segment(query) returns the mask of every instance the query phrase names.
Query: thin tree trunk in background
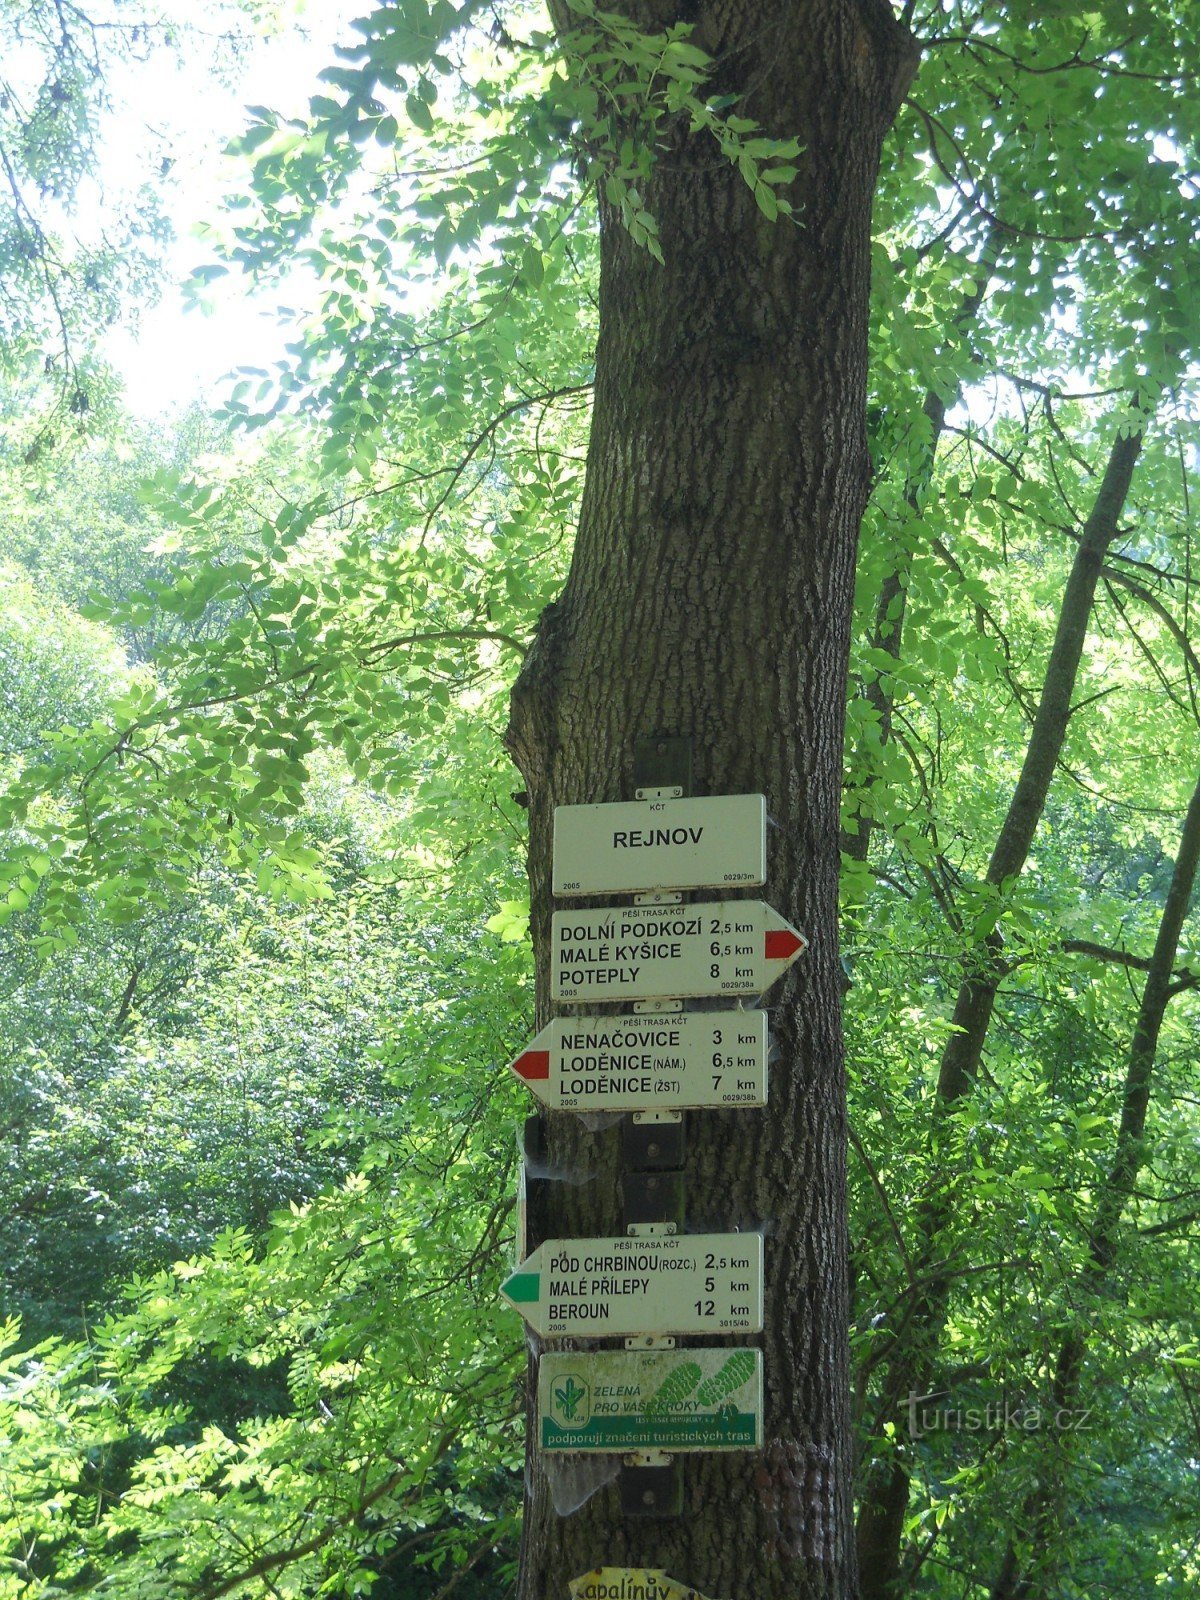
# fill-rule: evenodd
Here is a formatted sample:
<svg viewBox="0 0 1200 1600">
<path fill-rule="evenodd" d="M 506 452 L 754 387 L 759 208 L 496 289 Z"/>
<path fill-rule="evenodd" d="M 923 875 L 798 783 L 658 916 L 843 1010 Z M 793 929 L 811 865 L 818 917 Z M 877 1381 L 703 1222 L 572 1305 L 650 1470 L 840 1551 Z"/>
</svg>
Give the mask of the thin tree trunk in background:
<svg viewBox="0 0 1200 1600">
<path fill-rule="evenodd" d="M 1118 436 L 1111 448 L 1104 476 L 1075 554 L 1021 772 L 983 881 L 997 890 L 1023 871 L 1065 738 L 1077 676 L 1103 562 L 1117 531 L 1142 443 L 1141 433 Z M 918 1214 L 914 1273 L 924 1286 L 912 1305 L 889 1362 L 881 1400 L 881 1416 L 895 1422 L 904 1396 L 928 1388 L 945 1322 L 949 1279 L 938 1267 L 940 1237 L 947 1221 L 948 1199 L 936 1191 Z M 961 983 L 953 1015 L 953 1030 L 944 1046 L 936 1091 L 935 1120 L 947 1116 L 974 1083 L 1004 969 L 1000 937 L 993 932 L 973 954 L 974 965 Z M 897 1593 L 910 1478 L 902 1460 L 889 1455 L 876 1461 L 865 1477 L 859 1512 L 858 1549 L 863 1600 L 882 1600 Z"/>
<path fill-rule="evenodd" d="M 773 821 L 766 899 L 809 934 L 811 951 L 770 996 L 779 1051 L 767 1111 L 693 1113 L 688 1122 L 687 1225 L 693 1231 L 766 1226 L 766 1449 L 760 1457 L 685 1457 L 686 1514 L 680 1520 L 623 1520 L 611 1486 L 566 1518 L 554 1512 L 542 1459 L 531 1450 L 520 1590 L 522 1600 L 565 1598 L 569 1580 L 598 1565 L 656 1566 L 722 1600 L 848 1600 L 854 1593 L 848 1376 L 844 1094 L 837 933 L 838 825 L 848 649 L 857 534 L 870 476 L 864 432 L 870 212 L 882 139 L 915 67 L 914 45 L 883 0 L 724 1 L 698 7 L 696 41 L 720 61 L 719 90 L 745 93 L 744 110 L 777 136 L 798 135 L 806 146 L 790 191 L 803 225 L 767 222 L 736 171 L 683 140 L 660 155 L 647 196 L 667 259 L 660 267 L 608 218 L 602 220 L 601 320 L 587 482 L 573 564 L 561 601 L 548 609 L 514 694 L 509 741 L 530 793 L 530 871 L 539 1025 L 549 1019 L 550 835 L 555 804 L 631 798 L 633 741 L 660 732 L 692 736 L 697 793 L 765 792 Z M 546 1236 L 585 1237 L 621 1232 L 616 1129 L 592 1134 L 568 1114 L 545 1116 L 550 1167 L 590 1179 L 549 1185 L 531 1216 L 530 1249 Z"/>
<path fill-rule="evenodd" d="M 886 652 L 897 664 L 901 660 L 912 550 L 906 547 L 897 551 L 897 562 L 881 583 L 871 638 L 871 648 Z M 931 388 L 923 398 L 921 427 L 927 431 L 921 442 L 916 470 L 910 472 L 905 485 L 904 501 L 914 521 L 919 515 L 922 496 L 932 483 L 934 467 L 948 407 L 946 401 Z M 964 299 L 952 322 L 953 335 L 960 338 L 976 319 L 994 275 L 998 257 L 997 229 L 990 227 L 983 246 L 972 291 Z M 896 687 L 890 675 L 878 673 L 863 687 L 863 695 L 878 717 L 879 746 L 884 749 L 891 739 Z M 861 864 L 867 862 L 875 821 L 867 808 L 859 812 L 857 833 L 844 836 L 842 846 L 844 854 Z M 868 800 L 879 779 L 871 774 L 863 785 L 863 798 Z M 858 764 L 865 765 L 868 759 L 863 751 Z"/>
<path fill-rule="evenodd" d="M 1064 1340 L 1056 1356 L 1051 1393 L 1052 1410 L 1073 1409 L 1077 1401 L 1087 1343 L 1084 1318 L 1089 1300 L 1102 1291 L 1117 1255 L 1121 1220 L 1146 1159 L 1145 1126 L 1160 1031 L 1173 993 L 1172 978 L 1182 930 L 1193 892 L 1200 853 L 1200 780 L 1190 799 L 1129 1051 L 1114 1159 L 1100 1191 L 1088 1241 L 1088 1261 L 1079 1277 L 1078 1303 L 1083 1309 L 1077 1330 Z M 1064 1472 L 1041 1476 L 1026 1502 L 1022 1526 L 1030 1532 L 1030 1552 L 1054 1552 L 1056 1525 L 1067 1483 Z M 1035 1562 L 1011 1541 L 991 1593 L 991 1600 L 1032 1600 L 1036 1591 L 1031 1570 Z"/>
</svg>

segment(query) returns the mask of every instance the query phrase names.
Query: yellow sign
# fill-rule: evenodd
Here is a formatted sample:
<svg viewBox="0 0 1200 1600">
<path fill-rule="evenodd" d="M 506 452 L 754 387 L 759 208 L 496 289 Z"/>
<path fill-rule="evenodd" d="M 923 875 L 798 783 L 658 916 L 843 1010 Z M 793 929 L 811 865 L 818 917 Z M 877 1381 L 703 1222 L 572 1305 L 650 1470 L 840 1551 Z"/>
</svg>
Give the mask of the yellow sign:
<svg viewBox="0 0 1200 1600">
<path fill-rule="evenodd" d="M 569 1583 L 571 1600 L 707 1600 L 698 1590 L 669 1576 L 662 1569 L 628 1568 L 596 1568 Z"/>
</svg>

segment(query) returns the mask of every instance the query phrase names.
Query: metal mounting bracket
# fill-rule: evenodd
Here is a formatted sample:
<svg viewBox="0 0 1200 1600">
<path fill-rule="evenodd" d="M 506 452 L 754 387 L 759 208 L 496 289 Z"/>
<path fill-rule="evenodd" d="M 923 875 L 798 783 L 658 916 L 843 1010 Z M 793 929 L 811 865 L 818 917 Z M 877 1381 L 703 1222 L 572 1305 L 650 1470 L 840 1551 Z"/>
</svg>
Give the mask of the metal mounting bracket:
<svg viewBox="0 0 1200 1600">
<path fill-rule="evenodd" d="M 691 735 L 656 735 L 635 741 L 633 752 L 633 784 L 636 798 L 650 800 L 681 798 L 692 794 L 692 765 L 693 743 Z"/>
<path fill-rule="evenodd" d="M 683 1481 L 680 1460 L 675 1457 L 663 1457 L 659 1452 L 646 1452 L 626 1458 L 619 1474 L 618 1483 L 622 1515 L 630 1518 L 651 1517 L 667 1518 L 681 1517 L 683 1513 Z"/>
</svg>

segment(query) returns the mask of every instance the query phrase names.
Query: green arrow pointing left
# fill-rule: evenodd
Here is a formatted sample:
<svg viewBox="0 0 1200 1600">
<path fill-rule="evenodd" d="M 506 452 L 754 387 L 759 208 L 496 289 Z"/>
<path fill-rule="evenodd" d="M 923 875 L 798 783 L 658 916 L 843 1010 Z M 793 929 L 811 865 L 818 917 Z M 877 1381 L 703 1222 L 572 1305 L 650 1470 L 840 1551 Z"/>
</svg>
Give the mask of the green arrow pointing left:
<svg viewBox="0 0 1200 1600">
<path fill-rule="evenodd" d="M 537 1272 L 518 1272 L 510 1276 L 502 1285 L 502 1292 L 513 1302 L 518 1304 L 539 1302 L 541 1274 Z"/>
</svg>

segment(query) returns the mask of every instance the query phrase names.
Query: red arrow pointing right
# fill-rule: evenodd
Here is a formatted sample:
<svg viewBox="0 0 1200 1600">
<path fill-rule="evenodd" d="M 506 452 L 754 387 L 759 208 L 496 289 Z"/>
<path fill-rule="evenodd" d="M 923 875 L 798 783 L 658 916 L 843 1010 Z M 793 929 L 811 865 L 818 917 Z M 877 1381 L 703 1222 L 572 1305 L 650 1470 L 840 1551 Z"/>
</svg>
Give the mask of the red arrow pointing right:
<svg viewBox="0 0 1200 1600">
<path fill-rule="evenodd" d="M 786 960 L 806 949 L 806 941 L 789 927 L 784 929 L 769 929 L 765 931 L 765 959 L 770 960 Z"/>
<path fill-rule="evenodd" d="M 550 1051 L 531 1050 L 525 1052 L 512 1063 L 512 1070 L 526 1081 L 549 1079 Z"/>
</svg>

